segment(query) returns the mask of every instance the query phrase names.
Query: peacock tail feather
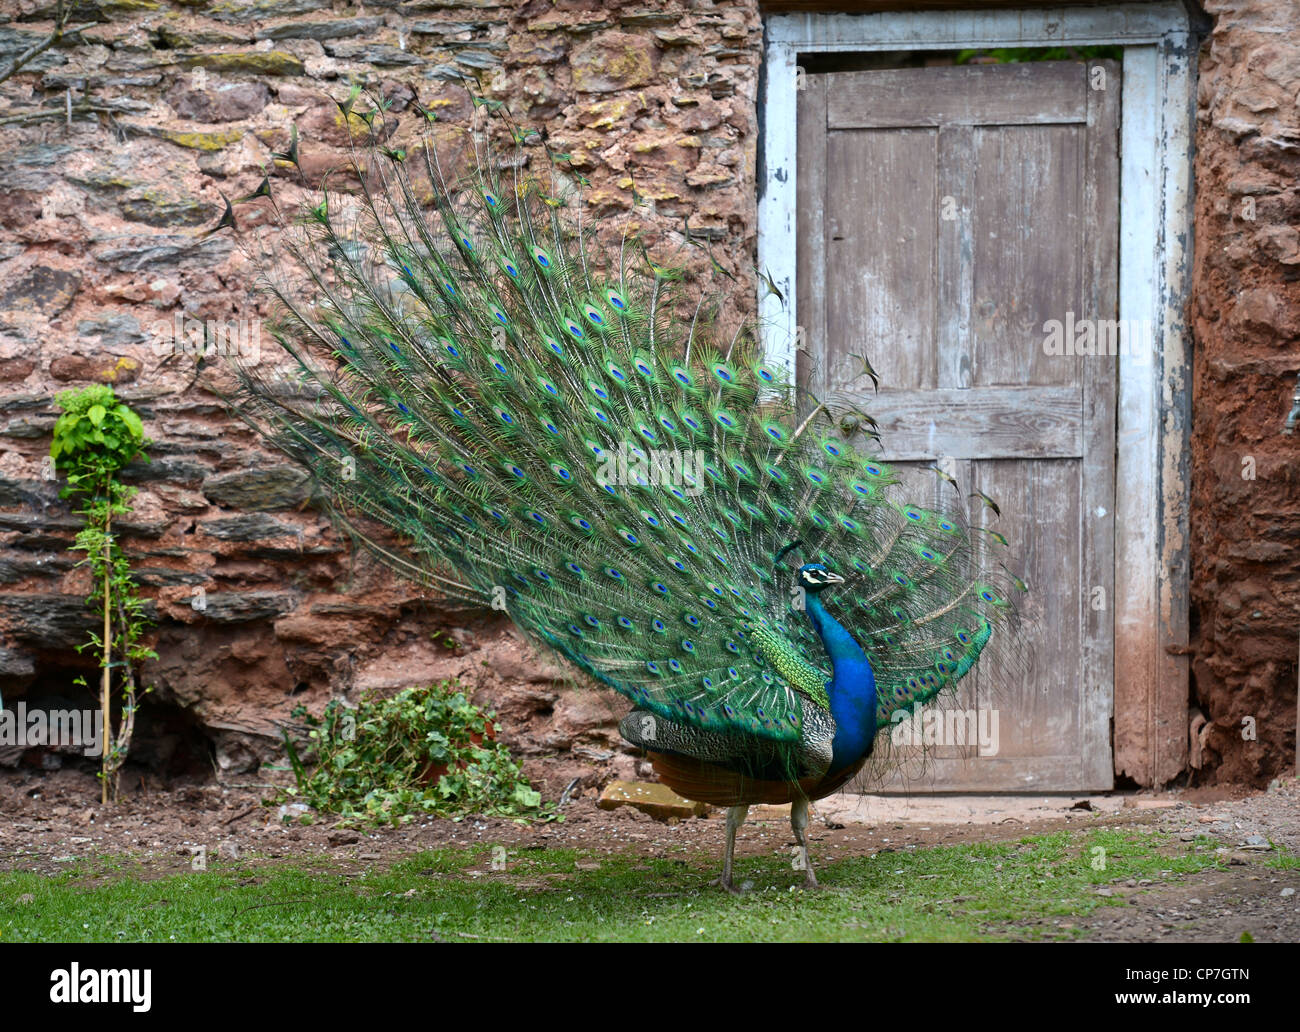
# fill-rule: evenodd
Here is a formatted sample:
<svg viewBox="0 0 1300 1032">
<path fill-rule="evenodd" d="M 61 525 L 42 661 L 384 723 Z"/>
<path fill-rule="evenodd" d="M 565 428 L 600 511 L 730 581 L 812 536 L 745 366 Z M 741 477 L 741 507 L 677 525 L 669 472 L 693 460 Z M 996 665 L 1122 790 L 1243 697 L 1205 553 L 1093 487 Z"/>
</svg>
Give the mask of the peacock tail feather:
<svg viewBox="0 0 1300 1032">
<path fill-rule="evenodd" d="M 974 540 L 956 505 L 944 504 L 928 477 L 911 485 L 765 359 L 753 326 L 673 265 L 657 263 L 630 233 L 610 245 L 611 223 L 588 224 L 580 180 L 538 134 L 520 129 L 499 109 L 483 103 L 467 129 L 428 125 L 402 150 L 391 140 L 358 152 L 354 170 L 359 190 L 329 190 L 294 216 L 279 260 L 265 266 L 265 282 L 277 305 L 274 335 L 293 361 L 293 377 L 278 379 L 259 367 L 242 370 L 241 415 L 312 474 L 340 523 L 392 567 L 442 593 L 502 608 L 524 632 L 650 713 L 704 731 L 780 744 L 798 742 L 811 704 L 826 706 L 827 660 L 806 618 L 792 576 L 800 561 L 819 562 L 846 579 L 826 604 L 867 653 L 876 672 L 879 728 L 899 709 L 930 700 L 966 674 L 1013 608 L 988 540 Z M 799 558 L 773 560 L 794 539 L 803 542 Z M 464 155 L 454 171 L 446 166 L 449 150 Z"/>
</svg>

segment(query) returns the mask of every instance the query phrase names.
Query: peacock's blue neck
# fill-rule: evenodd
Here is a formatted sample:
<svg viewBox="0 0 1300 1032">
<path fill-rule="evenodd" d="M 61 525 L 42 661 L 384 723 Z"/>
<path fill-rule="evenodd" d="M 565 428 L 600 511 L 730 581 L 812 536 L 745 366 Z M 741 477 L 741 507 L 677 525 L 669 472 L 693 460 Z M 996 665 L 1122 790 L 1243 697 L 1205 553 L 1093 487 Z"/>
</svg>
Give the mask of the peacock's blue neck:
<svg viewBox="0 0 1300 1032">
<path fill-rule="evenodd" d="M 832 678 L 826 685 L 832 715 L 836 724 L 831 767 L 828 773 L 834 773 L 855 762 L 870 751 L 876 732 L 876 696 L 873 670 L 865 653 L 849 633 L 830 614 L 815 593 L 806 594 L 805 612 L 821 639 L 832 664 Z"/>
</svg>

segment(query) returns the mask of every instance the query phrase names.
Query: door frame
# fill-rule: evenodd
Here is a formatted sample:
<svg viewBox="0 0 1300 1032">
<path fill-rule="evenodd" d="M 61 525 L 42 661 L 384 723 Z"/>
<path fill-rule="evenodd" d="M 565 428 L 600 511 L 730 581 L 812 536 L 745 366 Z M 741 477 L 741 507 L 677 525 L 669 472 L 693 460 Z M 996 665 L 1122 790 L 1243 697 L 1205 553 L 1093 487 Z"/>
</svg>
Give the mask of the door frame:
<svg viewBox="0 0 1300 1032">
<path fill-rule="evenodd" d="M 1151 326 L 1154 349 L 1150 358 L 1118 356 L 1115 511 L 1096 515 L 1109 521 L 1114 534 L 1114 696 L 1112 703 L 1114 771 L 1144 786 L 1165 784 L 1185 769 L 1188 751 L 1190 341 L 1185 316 L 1192 261 L 1192 168 L 1196 43 L 1185 7 L 1177 1 L 1076 8 L 772 14 L 765 18 L 764 80 L 759 100 L 758 264 L 783 295 L 766 292 L 759 304 L 767 358 L 794 373 L 799 327 L 797 308 L 797 99 L 800 54 L 1078 45 L 1122 45 L 1119 243 L 1119 319 Z"/>
</svg>

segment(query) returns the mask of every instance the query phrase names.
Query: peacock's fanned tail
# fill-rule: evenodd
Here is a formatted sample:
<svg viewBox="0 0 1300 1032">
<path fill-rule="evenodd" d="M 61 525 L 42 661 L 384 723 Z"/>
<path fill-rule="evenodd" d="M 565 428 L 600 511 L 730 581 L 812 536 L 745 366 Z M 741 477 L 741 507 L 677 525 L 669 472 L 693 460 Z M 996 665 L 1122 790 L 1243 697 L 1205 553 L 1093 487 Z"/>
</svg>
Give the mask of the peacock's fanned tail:
<svg viewBox="0 0 1300 1032">
<path fill-rule="evenodd" d="M 982 570 L 984 549 L 926 478 L 906 493 L 898 475 L 811 406 L 764 356 L 750 327 L 733 328 L 725 302 L 652 259 L 633 237 L 585 219 L 581 181 L 543 141 L 484 105 L 466 130 L 426 124 L 418 142 L 369 149 L 357 157 L 358 190 L 327 193 L 298 213 L 265 280 L 279 303 L 274 335 L 294 361 L 294 376 L 276 379 L 259 368 L 244 369 L 241 412 L 249 422 L 314 476 L 339 519 L 387 563 L 440 591 L 504 607 L 522 630 L 648 711 L 698 728 L 781 743 L 800 739 L 811 670 L 825 679 L 825 657 L 791 587 L 794 566 L 818 560 L 847 579 L 827 602 L 871 657 L 877 675 L 880 727 L 896 709 L 928 700 L 966 673 L 1010 610 L 1005 579 Z M 803 551 L 774 566 L 774 555 L 797 538 Z M 452 149 L 464 156 L 454 173 L 442 163 Z"/>
</svg>

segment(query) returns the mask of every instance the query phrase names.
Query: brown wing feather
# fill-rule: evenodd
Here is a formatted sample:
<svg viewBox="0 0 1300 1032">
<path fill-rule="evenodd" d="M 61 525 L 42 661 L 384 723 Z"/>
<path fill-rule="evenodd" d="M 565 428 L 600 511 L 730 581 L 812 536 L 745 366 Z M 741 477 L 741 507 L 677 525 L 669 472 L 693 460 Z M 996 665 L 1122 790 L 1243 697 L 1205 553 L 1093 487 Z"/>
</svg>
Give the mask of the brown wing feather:
<svg viewBox="0 0 1300 1032">
<path fill-rule="evenodd" d="M 714 764 L 677 754 L 649 753 L 654 769 L 662 781 L 684 798 L 717 806 L 790 803 L 798 799 L 816 800 L 831 794 L 848 782 L 864 766 L 865 758 L 838 773 L 792 782 L 755 780 Z"/>
</svg>

